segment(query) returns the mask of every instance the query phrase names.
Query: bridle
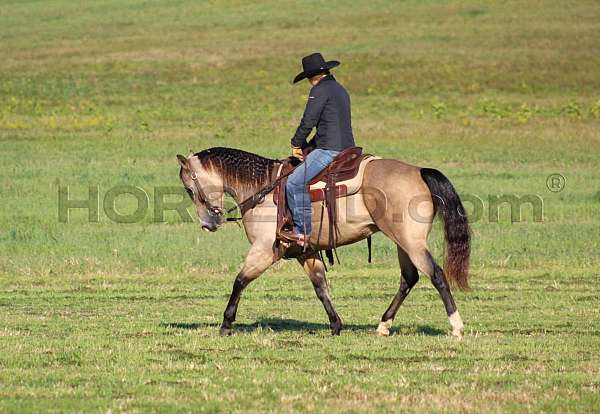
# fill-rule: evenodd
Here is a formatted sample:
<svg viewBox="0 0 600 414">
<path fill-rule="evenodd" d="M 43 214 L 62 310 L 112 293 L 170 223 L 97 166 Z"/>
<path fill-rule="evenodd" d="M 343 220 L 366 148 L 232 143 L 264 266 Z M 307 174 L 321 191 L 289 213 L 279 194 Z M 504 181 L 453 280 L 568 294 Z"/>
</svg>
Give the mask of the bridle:
<svg viewBox="0 0 600 414">
<path fill-rule="evenodd" d="M 225 213 L 222 207 L 216 206 L 211 203 L 199 184 L 198 179 L 199 177 L 195 170 L 191 170 L 190 176 L 194 182 L 194 186 L 198 195 L 199 200 L 205 205 L 209 214 L 213 217 L 217 218 L 222 217 Z"/>
</svg>

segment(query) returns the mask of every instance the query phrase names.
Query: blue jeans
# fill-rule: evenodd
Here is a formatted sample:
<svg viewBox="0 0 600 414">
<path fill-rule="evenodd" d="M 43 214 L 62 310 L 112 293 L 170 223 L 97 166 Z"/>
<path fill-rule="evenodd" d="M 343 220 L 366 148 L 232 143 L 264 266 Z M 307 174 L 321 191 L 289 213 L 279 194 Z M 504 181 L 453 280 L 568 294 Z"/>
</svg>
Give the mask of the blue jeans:
<svg viewBox="0 0 600 414">
<path fill-rule="evenodd" d="M 294 230 L 297 233 L 310 235 L 312 228 L 311 204 L 310 197 L 306 189 L 306 183 L 315 177 L 332 162 L 339 152 L 334 150 L 316 149 L 309 153 L 302 164 L 300 164 L 288 178 L 286 189 L 287 201 L 293 216 Z"/>
</svg>

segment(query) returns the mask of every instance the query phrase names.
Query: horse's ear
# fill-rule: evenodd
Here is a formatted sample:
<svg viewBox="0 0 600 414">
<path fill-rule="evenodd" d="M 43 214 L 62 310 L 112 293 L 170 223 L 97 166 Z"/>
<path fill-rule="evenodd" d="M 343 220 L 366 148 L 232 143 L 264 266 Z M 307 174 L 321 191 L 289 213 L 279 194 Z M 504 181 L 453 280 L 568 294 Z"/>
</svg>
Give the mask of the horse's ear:
<svg viewBox="0 0 600 414">
<path fill-rule="evenodd" d="M 187 170 L 189 169 L 188 165 L 188 161 L 186 157 L 180 154 L 177 154 L 177 158 L 180 165 L 183 169 Z"/>
</svg>

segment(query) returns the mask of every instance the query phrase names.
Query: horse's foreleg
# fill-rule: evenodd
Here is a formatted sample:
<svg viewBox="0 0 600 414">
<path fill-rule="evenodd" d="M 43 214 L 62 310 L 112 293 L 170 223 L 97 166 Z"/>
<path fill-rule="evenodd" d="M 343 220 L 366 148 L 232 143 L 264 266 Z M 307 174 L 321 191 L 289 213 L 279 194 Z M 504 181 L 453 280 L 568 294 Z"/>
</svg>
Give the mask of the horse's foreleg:
<svg viewBox="0 0 600 414">
<path fill-rule="evenodd" d="M 399 262 L 401 269 L 401 281 L 399 289 L 388 308 L 383 315 L 380 323 L 376 331 L 379 336 L 388 336 L 391 325 L 401 305 L 419 279 L 418 271 L 408 256 L 400 246 L 397 246 Z"/>
<path fill-rule="evenodd" d="M 232 327 L 235 320 L 238 306 L 241 294 L 248 284 L 261 275 L 273 262 L 273 254 L 271 250 L 253 246 L 247 256 L 242 269 L 238 274 L 234 282 L 232 292 L 224 314 L 223 322 L 220 329 L 220 335 L 225 336 L 232 334 Z"/>
<path fill-rule="evenodd" d="M 316 294 L 322 303 L 329 318 L 332 335 L 339 335 L 342 327 L 342 322 L 333 305 L 330 297 L 325 272 L 325 267 L 321 260 L 314 256 L 303 259 L 299 259 L 299 261 L 308 275 L 313 285 Z"/>
</svg>

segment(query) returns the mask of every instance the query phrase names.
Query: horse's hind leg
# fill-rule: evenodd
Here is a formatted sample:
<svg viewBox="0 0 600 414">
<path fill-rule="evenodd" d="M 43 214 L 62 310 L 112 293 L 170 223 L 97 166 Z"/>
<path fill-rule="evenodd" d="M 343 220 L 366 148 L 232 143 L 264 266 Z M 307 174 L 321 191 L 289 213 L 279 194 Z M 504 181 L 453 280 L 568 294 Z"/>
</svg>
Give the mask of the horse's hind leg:
<svg viewBox="0 0 600 414">
<path fill-rule="evenodd" d="M 391 325 L 401 305 L 419 279 L 418 271 L 404 250 L 399 246 L 397 246 L 398 256 L 401 269 L 401 280 L 399 289 L 388 308 L 383 315 L 380 323 L 376 331 L 379 336 L 388 336 Z"/>
<path fill-rule="evenodd" d="M 409 262 L 418 270 L 428 275 L 442 298 L 452 329 L 452 335 L 462 338 L 463 324 L 442 269 L 437 265 L 427 249 L 427 235 L 431 225 L 427 223 L 414 223 L 410 226 L 403 224 L 395 227 L 391 219 L 386 220 L 380 220 L 377 224 L 381 231 L 393 240 L 406 254 L 409 258 L 402 269 L 403 279 L 407 267 L 407 274 L 414 274 L 415 270 L 410 268 L 407 264 Z M 394 312 L 395 303 L 398 299 L 398 308 L 410 290 L 409 283 L 407 279 L 406 293 L 402 294 L 403 284 L 390 307 L 391 312 L 384 315 L 377 331 L 380 335 L 385 335 L 391 325 L 391 321 L 387 317 Z"/>
<path fill-rule="evenodd" d="M 305 258 L 299 258 L 298 260 L 308 275 L 313 285 L 316 294 L 322 303 L 329 318 L 332 335 L 339 335 L 342 327 L 342 322 L 333 305 L 329 294 L 327 282 L 325 274 L 325 268 L 323 262 L 315 255 Z"/>
<path fill-rule="evenodd" d="M 452 329 L 452 335 L 460 339 L 462 335 L 464 325 L 461 318 L 450 290 L 449 285 L 442 269 L 437 264 L 427 249 L 423 248 L 410 252 L 411 259 L 418 269 L 430 276 L 432 283 L 439 293 L 444 304 Z"/>
</svg>

